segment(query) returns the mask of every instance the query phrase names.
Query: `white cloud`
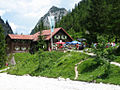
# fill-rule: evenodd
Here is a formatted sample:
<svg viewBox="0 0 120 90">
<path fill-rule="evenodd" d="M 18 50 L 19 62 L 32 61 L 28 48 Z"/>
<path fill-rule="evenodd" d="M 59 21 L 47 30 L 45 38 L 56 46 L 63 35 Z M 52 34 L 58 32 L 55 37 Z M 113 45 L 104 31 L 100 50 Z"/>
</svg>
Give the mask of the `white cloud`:
<svg viewBox="0 0 120 90">
<path fill-rule="evenodd" d="M 19 25 L 17 29 L 16 28 L 16 33 L 21 34 L 22 33 L 23 34 L 27 34 L 25 35 L 30 34 L 31 28 L 24 26 Z"/>
<path fill-rule="evenodd" d="M 2 16 L 7 12 L 5 10 L 0 10 L 0 16 Z"/>
<path fill-rule="evenodd" d="M 75 7 L 75 4 L 77 4 L 82 0 L 71 0 L 71 3 L 68 5 L 72 8 L 71 9 Z"/>
<path fill-rule="evenodd" d="M 68 7 L 73 8 L 76 2 L 77 3 L 81 0 L 71 0 L 67 1 L 63 0 L 0 0 L 0 16 L 5 16 L 3 17 L 11 21 L 10 24 L 12 28 L 15 33 L 22 32 L 27 33 L 29 32 L 31 28 L 29 27 L 34 27 L 36 23 L 37 23 L 41 16 L 42 17 L 53 5 L 55 6 L 62 7 L 66 7 L 64 8 Z M 66 3 L 65 5 L 62 3 Z"/>
<path fill-rule="evenodd" d="M 43 9 L 45 13 L 53 4 L 55 5 L 59 5 L 60 4 L 60 0 L 8 0 L 10 1 L 6 0 L 0 0 L 0 8 L 5 9 L 10 9 L 10 10 L 20 14 L 23 14 L 24 17 L 27 13 L 31 13 L 32 11 L 32 15 L 34 13 L 35 14 L 37 12 L 41 12 L 41 10 L 43 14 Z M 46 11 L 45 8 L 48 8 Z"/>
<path fill-rule="evenodd" d="M 10 25 L 14 33 L 16 32 L 17 27 L 18 26 L 13 23 L 14 22 L 9 22 Z"/>
<path fill-rule="evenodd" d="M 31 12 L 29 13 L 25 13 L 24 16 L 27 17 L 37 17 L 41 14 L 38 12 Z"/>
<path fill-rule="evenodd" d="M 10 22 L 10 25 L 14 33 L 21 34 L 21 33 L 24 34 L 29 34 L 30 32 L 30 28 L 25 26 L 17 25 L 13 24 L 15 23 Z"/>
</svg>

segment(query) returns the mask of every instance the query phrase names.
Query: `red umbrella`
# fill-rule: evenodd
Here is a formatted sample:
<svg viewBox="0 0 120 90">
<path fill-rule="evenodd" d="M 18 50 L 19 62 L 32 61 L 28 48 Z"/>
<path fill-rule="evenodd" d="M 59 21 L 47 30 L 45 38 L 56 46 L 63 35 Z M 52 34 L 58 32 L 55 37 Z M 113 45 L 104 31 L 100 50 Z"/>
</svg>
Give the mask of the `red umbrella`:
<svg viewBox="0 0 120 90">
<path fill-rule="evenodd" d="M 65 44 L 65 42 L 56 42 L 56 44 Z"/>
</svg>

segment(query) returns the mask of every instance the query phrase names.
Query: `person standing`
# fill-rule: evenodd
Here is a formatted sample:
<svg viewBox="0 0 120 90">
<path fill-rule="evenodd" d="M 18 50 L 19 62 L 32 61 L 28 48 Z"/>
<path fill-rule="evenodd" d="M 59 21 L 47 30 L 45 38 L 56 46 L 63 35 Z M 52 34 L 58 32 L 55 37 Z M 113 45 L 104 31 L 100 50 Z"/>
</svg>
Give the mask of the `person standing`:
<svg viewBox="0 0 120 90">
<path fill-rule="evenodd" d="M 76 50 L 79 50 L 79 44 L 77 42 L 76 46 Z"/>
</svg>

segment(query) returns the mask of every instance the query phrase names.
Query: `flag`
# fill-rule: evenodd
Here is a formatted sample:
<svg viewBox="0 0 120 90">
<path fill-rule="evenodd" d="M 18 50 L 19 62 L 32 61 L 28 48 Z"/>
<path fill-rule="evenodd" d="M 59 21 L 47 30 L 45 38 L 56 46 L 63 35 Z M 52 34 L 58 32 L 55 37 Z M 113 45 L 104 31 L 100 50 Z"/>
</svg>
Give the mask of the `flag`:
<svg viewBox="0 0 120 90">
<path fill-rule="evenodd" d="M 49 16 L 48 18 L 51 30 L 51 32 L 54 32 L 55 23 L 54 16 Z"/>
</svg>

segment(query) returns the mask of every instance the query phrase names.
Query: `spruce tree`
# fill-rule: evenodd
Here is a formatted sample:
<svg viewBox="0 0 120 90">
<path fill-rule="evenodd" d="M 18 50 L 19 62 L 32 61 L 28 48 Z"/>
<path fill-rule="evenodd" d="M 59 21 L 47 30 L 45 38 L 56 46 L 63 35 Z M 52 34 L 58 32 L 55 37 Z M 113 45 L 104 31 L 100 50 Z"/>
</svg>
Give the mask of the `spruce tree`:
<svg viewBox="0 0 120 90">
<path fill-rule="evenodd" d="M 6 48 L 5 39 L 4 32 L 1 25 L 0 26 L 0 68 L 4 66 L 6 62 Z"/>
<path fill-rule="evenodd" d="M 106 0 L 92 0 L 91 3 L 90 8 L 88 12 L 89 12 L 89 15 L 87 19 L 87 25 L 86 23 L 87 30 L 88 30 L 90 34 L 89 37 L 87 37 L 90 42 L 96 42 L 97 40 L 97 35 L 101 35 L 107 31 L 108 21 L 109 20 L 108 16 L 107 7 Z"/>
<path fill-rule="evenodd" d="M 46 49 L 46 43 L 44 39 L 44 36 L 42 36 L 42 31 L 44 28 L 44 26 L 40 26 L 39 24 L 38 29 L 40 33 L 38 34 L 40 34 L 38 38 L 38 39 L 37 43 L 38 41 L 37 50 L 41 49 L 44 50 Z"/>
<path fill-rule="evenodd" d="M 88 17 L 88 9 L 90 6 L 90 1 L 92 0 L 81 0 L 78 4 L 77 6 L 77 3 L 74 9 L 72 9 L 72 12 L 70 12 L 60 20 L 60 21 L 57 25 L 59 26 L 57 27 L 62 27 L 75 39 L 80 38 L 84 38 L 84 34 L 86 31 L 85 24 L 87 23 L 85 22 L 87 15 Z M 74 33 L 71 33 L 72 32 Z"/>
<path fill-rule="evenodd" d="M 110 33 L 111 31 L 114 35 L 115 36 L 117 37 L 115 38 L 120 38 L 120 29 L 119 31 L 120 27 L 120 0 L 110 0 L 108 1 L 110 12 L 109 13 L 110 19 L 108 29 L 109 27 Z"/>
</svg>

